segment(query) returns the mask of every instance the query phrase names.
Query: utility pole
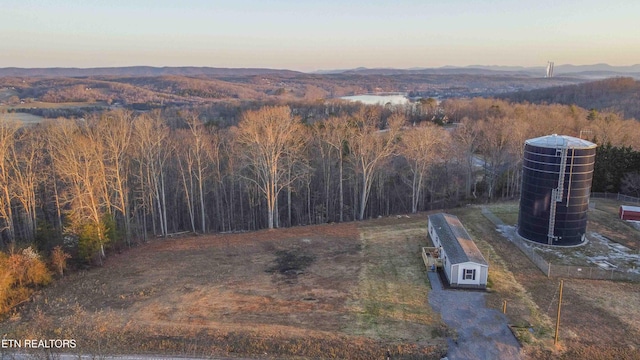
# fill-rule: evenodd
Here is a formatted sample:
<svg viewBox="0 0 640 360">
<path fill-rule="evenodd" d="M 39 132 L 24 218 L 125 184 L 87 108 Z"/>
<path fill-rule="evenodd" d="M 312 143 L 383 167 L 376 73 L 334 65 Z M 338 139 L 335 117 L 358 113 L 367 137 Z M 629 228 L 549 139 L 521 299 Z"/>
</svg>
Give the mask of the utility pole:
<svg viewBox="0 0 640 360">
<path fill-rule="evenodd" d="M 563 284 L 563 280 L 560 280 L 559 296 L 557 313 L 557 317 L 555 333 L 554 345 L 557 345 L 558 341 L 558 337 L 560 321 L 561 307 L 562 302 Z"/>
</svg>

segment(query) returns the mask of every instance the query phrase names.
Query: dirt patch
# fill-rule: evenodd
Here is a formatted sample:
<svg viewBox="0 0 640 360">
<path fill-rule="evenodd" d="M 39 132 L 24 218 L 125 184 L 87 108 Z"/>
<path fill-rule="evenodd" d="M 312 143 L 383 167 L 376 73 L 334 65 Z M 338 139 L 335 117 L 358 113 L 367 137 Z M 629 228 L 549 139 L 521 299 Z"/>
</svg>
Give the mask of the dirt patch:
<svg viewBox="0 0 640 360">
<path fill-rule="evenodd" d="M 314 255 L 306 254 L 300 254 L 299 251 L 291 250 L 280 250 L 275 253 L 276 258 L 275 260 L 275 264 L 269 267 L 266 271 L 268 273 L 278 273 L 292 277 L 303 274 L 306 268 L 312 264 L 315 259 Z"/>
</svg>

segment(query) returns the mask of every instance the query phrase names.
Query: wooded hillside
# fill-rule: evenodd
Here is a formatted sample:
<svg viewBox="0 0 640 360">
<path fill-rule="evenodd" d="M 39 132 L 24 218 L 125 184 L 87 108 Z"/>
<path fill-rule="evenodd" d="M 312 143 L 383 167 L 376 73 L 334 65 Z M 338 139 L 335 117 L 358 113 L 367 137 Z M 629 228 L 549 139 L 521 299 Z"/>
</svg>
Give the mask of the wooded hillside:
<svg viewBox="0 0 640 360">
<path fill-rule="evenodd" d="M 625 117 L 640 120 L 640 81 L 625 77 L 620 77 L 591 82 L 575 85 L 571 85 L 539 89 L 501 96 L 504 98 L 519 102 L 526 101 L 534 103 L 556 103 L 568 105 L 576 105 L 588 109 L 594 109 L 598 111 L 614 111 L 621 114 Z"/>
<path fill-rule="evenodd" d="M 40 101 L 57 103 L 87 101 L 99 101 L 132 109 L 144 105 L 146 109 L 165 107 L 169 105 L 190 105 L 226 101 L 320 101 L 348 95 L 385 92 L 404 92 L 414 96 L 447 98 L 465 96 L 487 96 L 522 90 L 579 83 L 585 81 L 578 78 L 567 78 L 547 79 L 516 74 L 432 73 L 368 74 L 354 73 L 324 74 L 309 74 L 286 71 L 253 71 L 240 69 L 223 71 L 178 73 L 157 71 L 149 72 L 141 71 L 141 75 L 115 75 L 110 71 L 83 72 L 91 75 L 80 76 L 62 69 L 60 73 L 67 76 L 12 76 L 0 77 L 0 105 L 17 105 L 21 100 L 28 103 L 18 107 L 24 111 L 29 111 L 28 101 Z M 13 100 L 3 98 L 2 89 L 7 90 L 14 96 Z"/>
</svg>

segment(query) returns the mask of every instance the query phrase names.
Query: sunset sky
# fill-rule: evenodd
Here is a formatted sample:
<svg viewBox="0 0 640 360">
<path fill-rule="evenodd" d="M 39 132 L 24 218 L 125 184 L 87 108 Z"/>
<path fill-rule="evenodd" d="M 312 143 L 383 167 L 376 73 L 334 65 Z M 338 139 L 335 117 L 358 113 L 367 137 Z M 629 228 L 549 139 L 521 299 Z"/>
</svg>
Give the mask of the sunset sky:
<svg viewBox="0 0 640 360">
<path fill-rule="evenodd" d="M 548 60 L 561 64 L 594 64 L 629 65 L 640 63 L 640 0 L 563 1 L 449 0 L 348 1 L 258 0 L 170 0 L 141 1 L 135 0 L 3 0 L 0 6 L 0 67 L 104 67 L 137 65 L 283 68 L 305 71 L 362 67 L 393 67 L 397 68 L 484 65 L 545 66 Z"/>
</svg>

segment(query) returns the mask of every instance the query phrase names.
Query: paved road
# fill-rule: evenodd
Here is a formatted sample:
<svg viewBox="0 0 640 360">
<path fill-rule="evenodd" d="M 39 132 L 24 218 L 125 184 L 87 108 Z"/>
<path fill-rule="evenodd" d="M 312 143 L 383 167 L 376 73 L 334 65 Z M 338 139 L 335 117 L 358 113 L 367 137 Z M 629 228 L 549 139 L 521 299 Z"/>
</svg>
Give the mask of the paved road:
<svg viewBox="0 0 640 360">
<path fill-rule="evenodd" d="M 429 295 L 429 302 L 433 309 L 441 314 L 442 318 L 446 325 L 454 329 L 457 333 L 457 339 L 451 339 L 447 342 L 449 347 L 447 356 L 449 360 L 476 360 L 494 359 L 517 360 L 522 358 L 520 353 L 521 347 L 507 326 L 507 319 L 503 314 L 493 309 L 485 308 L 485 293 L 477 291 L 449 290 L 444 290 L 438 276 L 435 272 L 429 272 L 428 275 L 433 288 Z"/>
<path fill-rule="evenodd" d="M 35 352 L 31 353 L 0 353 L 0 360 L 28 360 L 35 359 L 70 360 L 202 360 L 206 359 L 213 360 L 260 360 L 256 358 L 236 358 L 214 357 L 199 358 L 191 357 L 176 357 L 157 355 L 91 355 L 69 354 L 63 354 L 39 352 Z"/>
</svg>

